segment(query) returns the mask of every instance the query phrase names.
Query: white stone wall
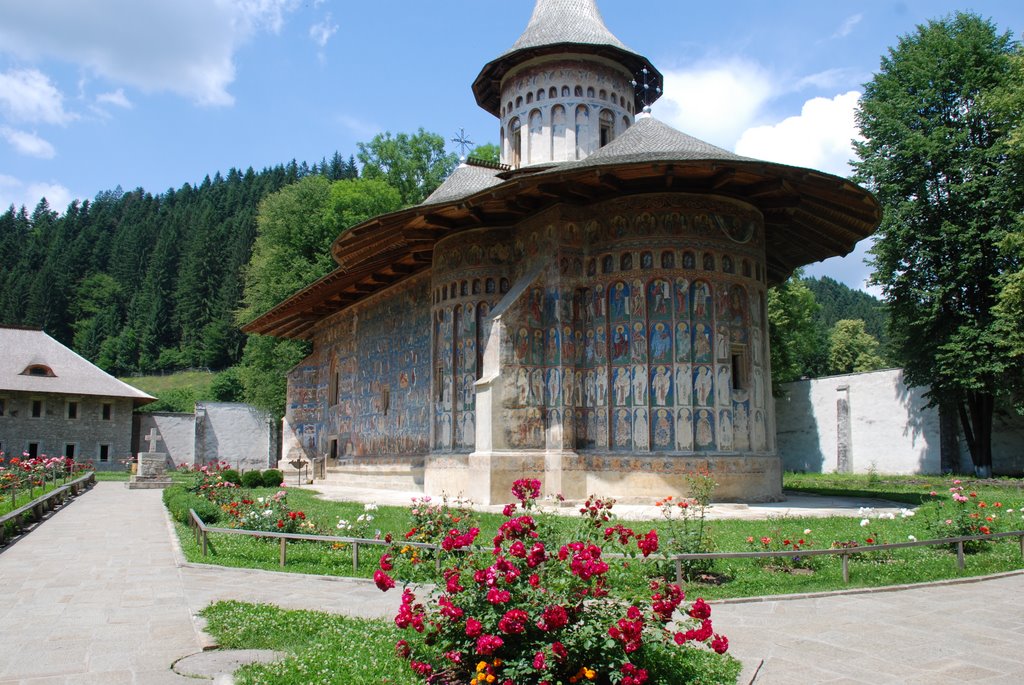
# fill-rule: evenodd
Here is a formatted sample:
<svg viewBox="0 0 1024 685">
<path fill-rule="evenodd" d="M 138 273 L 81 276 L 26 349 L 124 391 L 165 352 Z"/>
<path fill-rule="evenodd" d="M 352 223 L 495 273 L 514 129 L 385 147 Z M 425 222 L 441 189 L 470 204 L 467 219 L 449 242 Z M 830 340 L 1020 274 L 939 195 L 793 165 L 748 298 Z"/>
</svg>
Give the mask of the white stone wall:
<svg viewBox="0 0 1024 685">
<path fill-rule="evenodd" d="M 265 469 L 276 466 L 279 456 L 276 423 L 270 415 L 247 404 L 235 403 L 203 403 L 196 406 L 195 444 L 196 464 L 225 461 L 233 468 L 241 470 Z"/>
<path fill-rule="evenodd" d="M 848 400 L 849 426 L 848 462 L 851 472 L 864 473 L 872 469 L 880 473 L 899 474 L 936 474 L 941 472 L 940 435 L 938 409 L 926 407 L 925 388 L 908 388 L 903 382 L 901 369 L 835 376 L 784 384 L 784 396 L 775 399 L 778 449 L 785 471 L 834 472 L 839 470 L 840 439 L 838 405 L 840 399 Z M 997 410 L 993 428 L 993 469 L 996 474 L 1019 474 L 1024 471 L 1024 419 L 1009 410 Z M 973 470 L 968 450 L 961 434 L 959 471 L 966 473 Z"/>
<path fill-rule="evenodd" d="M 159 439 L 156 445 L 157 451 L 167 453 L 171 464 L 175 466 L 183 464 L 195 465 L 195 415 L 190 413 L 153 412 L 136 414 L 133 436 L 133 451 L 137 453 L 149 450 L 149 444 L 145 438 L 154 428 Z"/>
</svg>

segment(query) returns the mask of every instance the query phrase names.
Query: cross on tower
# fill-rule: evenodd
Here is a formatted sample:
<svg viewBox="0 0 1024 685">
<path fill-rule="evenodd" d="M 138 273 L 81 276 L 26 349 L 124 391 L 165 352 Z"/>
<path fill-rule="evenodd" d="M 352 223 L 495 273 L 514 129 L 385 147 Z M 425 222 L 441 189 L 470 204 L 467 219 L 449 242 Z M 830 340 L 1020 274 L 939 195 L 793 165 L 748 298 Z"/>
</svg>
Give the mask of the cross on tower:
<svg viewBox="0 0 1024 685">
<path fill-rule="evenodd" d="M 636 77 L 630 82 L 644 104 L 643 111 L 649 114 L 650 103 L 658 97 L 651 98 L 652 94 L 661 95 L 662 91 L 659 78 L 653 75 L 651 71 L 645 65 L 637 75 L 642 79 L 642 83 L 638 81 Z"/>
<path fill-rule="evenodd" d="M 160 440 L 159 435 L 154 427 L 150 429 L 149 433 L 143 438 L 149 442 L 149 447 L 148 451 L 152 453 L 156 452 L 157 444 Z"/>
<path fill-rule="evenodd" d="M 466 161 L 466 149 L 475 144 L 475 143 L 467 138 L 464 128 L 460 128 L 460 129 L 451 141 L 457 145 L 460 149 L 460 161 Z"/>
</svg>

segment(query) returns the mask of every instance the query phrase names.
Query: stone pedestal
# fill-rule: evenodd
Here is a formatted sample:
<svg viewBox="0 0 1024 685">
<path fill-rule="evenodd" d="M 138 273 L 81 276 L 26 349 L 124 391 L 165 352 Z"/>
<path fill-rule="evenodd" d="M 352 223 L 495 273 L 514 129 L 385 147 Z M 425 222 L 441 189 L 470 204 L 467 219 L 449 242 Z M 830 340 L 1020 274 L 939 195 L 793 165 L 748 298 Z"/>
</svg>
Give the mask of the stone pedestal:
<svg viewBox="0 0 1024 685">
<path fill-rule="evenodd" d="M 166 466 L 167 454 L 158 452 L 140 452 L 138 456 L 138 466 L 136 476 L 134 474 L 126 486 L 130 489 L 160 489 L 170 486 L 172 482 L 165 472 Z"/>
</svg>

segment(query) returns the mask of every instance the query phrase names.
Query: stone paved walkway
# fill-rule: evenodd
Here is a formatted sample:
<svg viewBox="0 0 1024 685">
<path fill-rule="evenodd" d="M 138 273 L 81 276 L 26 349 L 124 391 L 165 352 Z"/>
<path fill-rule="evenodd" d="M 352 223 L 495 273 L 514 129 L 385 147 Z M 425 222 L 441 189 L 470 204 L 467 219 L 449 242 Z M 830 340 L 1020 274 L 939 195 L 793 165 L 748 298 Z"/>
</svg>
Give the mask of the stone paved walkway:
<svg viewBox="0 0 1024 685">
<path fill-rule="evenodd" d="M 24 539 L 0 552 L 0 683 L 32 685 L 95 683 L 152 685 L 197 683 L 170 672 L 171 663 L 202 648 L 190 616 L 214 599 L 236 599 L 365 616 L 389 615 L 398 603 L 397 593 L 382 594 L 365 581 L 320 578 L 259 571 L 178 565 L 159 491 L 129 491 L 120 483 L 103 482 L 59 512 Z M 838 683 L 1024 683 L 1024 666 L 1019 647 L 1024 638 L 1024 574 L 974 582 L 863 594 L 713 605 L 716 629 L 730 637 L 733 653 L 745 663 L 743 683 L 771 684 Z"/>
</svg>

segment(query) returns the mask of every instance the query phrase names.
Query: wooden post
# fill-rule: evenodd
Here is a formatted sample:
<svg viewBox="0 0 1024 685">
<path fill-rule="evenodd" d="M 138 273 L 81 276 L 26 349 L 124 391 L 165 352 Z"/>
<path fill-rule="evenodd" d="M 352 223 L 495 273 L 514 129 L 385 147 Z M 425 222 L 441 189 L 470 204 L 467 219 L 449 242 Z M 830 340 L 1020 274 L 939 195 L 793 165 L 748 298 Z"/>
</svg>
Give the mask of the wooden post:
<svg viewBox="0 0 1024 685">
<path fill-rule="evenodd" d="M 352 564 L 353 572 L 356 572 L 358 570 L 359 558 L 359 550 L 357 542 L 352 542 Z"/>
<path fill-rule="evenodd" d="M 1021 556 L 1024 557 L 1024 536 L 1019 536 L 1019 541 Z"/>
<path fill-rule="evenodd" d="M 964 548 L 964 544 L 962 540 L 957 542 L 957 565 L 958 569 L 962 571 L 965 567 Z"/>
<path fill-rule="evenodd" d="M 682 560 L 677 556 L 674 561 L 676 582 L 679 585 L 681 585 L 683 581 L 682 568 Z"/>
<path fill-rule="evenodd" d="M 201 553 L 203 557 L 207 556 L 208 535 L 206 530 L 202 530 L 201 549 Z"/>
<path fill-rule="evenodd" d="M 440 573 L 441 567 L 441 548 L 435 548 L 435 570 Z"/>
<path fill-rule="evenodd" d="M 849 554 L 841 554 L 842 568 L 842 573 L 844 584 L 849 584 Z"/>
<path fill-rule="evenodd" d="M 280 540 L 280 566 L 284 567 L 286 563 L 286 547 L 287 539 L 283 537 Z"/>
</svg>

